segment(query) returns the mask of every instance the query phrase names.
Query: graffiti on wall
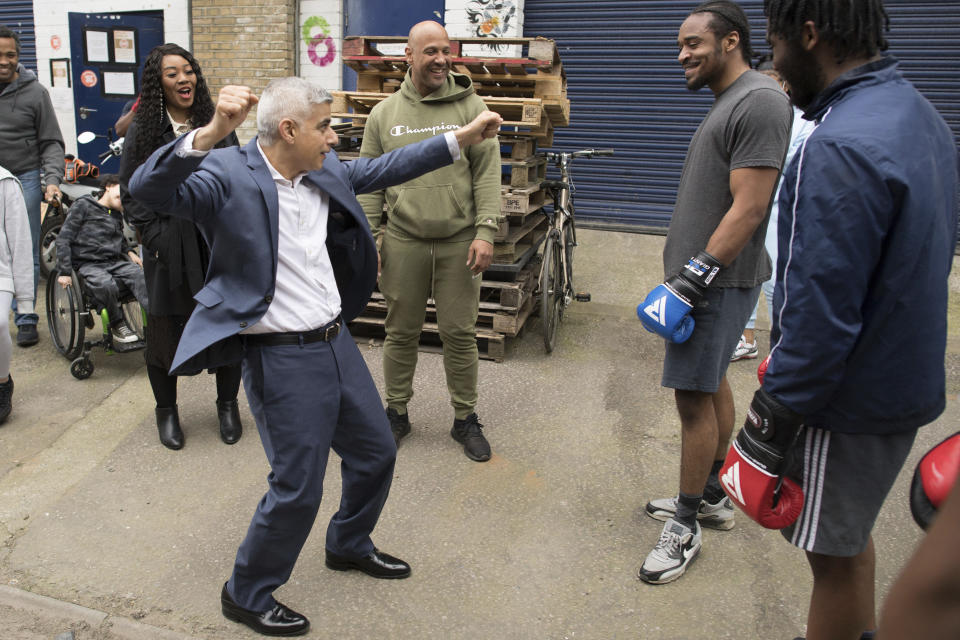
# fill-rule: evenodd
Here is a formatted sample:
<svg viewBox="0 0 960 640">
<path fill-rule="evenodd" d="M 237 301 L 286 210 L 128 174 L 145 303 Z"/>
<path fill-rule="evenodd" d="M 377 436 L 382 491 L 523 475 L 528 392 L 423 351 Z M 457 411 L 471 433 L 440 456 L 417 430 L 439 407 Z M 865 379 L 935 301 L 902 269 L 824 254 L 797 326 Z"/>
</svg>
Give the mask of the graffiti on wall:
<svg viewBox="0 0 960 640">
<path fill-rule="evenodd" d="M 512 0 L 472 0 L 466 4 L 467 19 L 473 27 L 473 35 L 478 37 L 493 38 L 505 37 L 512 26 L 512 22 L 516 18 L 517 10 L 516 3 Z M 500 45 L 492 44 L 488 46 L 494 51 L 500 51 Z"/>
<path fill-rule="evenodd" d="M 307 54 L 312 64 L 321 67 L 326 67 L 336 59 L 336 47 L 330 33 L 329 23 L 323 17 L 313 16 L 305 20 L 301 32 L 303 40 L 307 47 Z"/>
</svg>

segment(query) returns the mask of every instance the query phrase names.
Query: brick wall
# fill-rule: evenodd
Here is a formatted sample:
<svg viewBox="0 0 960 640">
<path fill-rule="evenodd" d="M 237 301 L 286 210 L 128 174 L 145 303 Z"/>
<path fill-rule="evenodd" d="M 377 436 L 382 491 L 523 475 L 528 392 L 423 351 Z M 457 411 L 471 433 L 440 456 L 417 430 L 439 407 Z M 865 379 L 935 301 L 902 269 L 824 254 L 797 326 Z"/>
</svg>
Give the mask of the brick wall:
<svg viewBox="0 0 960 640">
<path fill-rule="evenodd" d="M 193 53 L 200 63 L 210 88 L 212 98 L 216 101 L 220 88 L 227 84 L 248 85 L 259 95 L 270 79 L 295 75 L 295 48 L 299 39 L 299 28 L 295 23 L 295 0 L 192 0 L 192 29 Z M 256 134 L 255 109 L 243 124 L 236 131 L 242 145 Z"/>
</svg>

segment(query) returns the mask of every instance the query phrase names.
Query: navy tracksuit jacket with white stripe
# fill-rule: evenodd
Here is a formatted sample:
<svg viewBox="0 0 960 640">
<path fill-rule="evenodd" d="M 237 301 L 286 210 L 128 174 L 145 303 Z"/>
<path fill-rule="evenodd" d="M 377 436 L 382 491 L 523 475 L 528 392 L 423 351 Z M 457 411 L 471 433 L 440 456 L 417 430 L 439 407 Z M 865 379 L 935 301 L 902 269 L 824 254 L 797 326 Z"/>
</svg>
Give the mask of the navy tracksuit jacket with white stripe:
<svg viewBox="0 0 960 640">
<path fill-rule="evenodd" d="M 783 404 L 804 416 L 806 425 L 842 432 L 883 434 L 911 430 L 933 421 L 944 409 L 948 284 L 957 232 L 957 147 L 952 133 L 933 106 L 899 73 L 895 59 L 887 57 L 845 73 L 816 98 L 804 115 L 818 124 L 787 168 L 779 202 L 779 248 L 770 362 L 763 387 Z"/>
</svg>

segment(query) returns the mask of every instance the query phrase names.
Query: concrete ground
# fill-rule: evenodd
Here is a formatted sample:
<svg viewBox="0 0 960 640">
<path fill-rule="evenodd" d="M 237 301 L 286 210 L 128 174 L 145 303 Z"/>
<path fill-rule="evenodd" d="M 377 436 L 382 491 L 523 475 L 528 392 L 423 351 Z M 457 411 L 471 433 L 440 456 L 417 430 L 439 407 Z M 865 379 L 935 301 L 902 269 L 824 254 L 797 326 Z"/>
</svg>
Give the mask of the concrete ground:
<svg viewBox="0 0 960 640">
<path fill-rule="evenodd" d="M 557 351 L 545 356 L 536 317 L 530 320 L 523 335 L 509 341 L 505 363 L 481 361 L 479 414 L 495 453 L 489 463 L 471 463 L 448 434 L 452 418 L 439 355 L 422 354 L 410 411 L 414 430 L 400 448 L 393 488 L 374 538 L 377 545 L 412 562 L 414 576 L 404 581 L 378 581 L 356 573 L 334 573 L 323 566 L 323 534 L 338 501 L 340 478 L 334 455 L 326 480 L 327 499 L 289 583 L 275 595 L 312 619 L 311 638 L 576 639 L 792 638 L 803 634 L 811 579 L 802 553 L 740 514 L 732 532 L 704 531 L 702 554 L 682 579 L 666 586 L 639 583 L 635 571 L 659 535 L 662 524 L 643 515 L 645 500 L 676 493 L 680 435 L 671 392 L 659 386 L 663 342 L 640 328 L 634 306 L 661 277 L 662 237 L 584 230 L 576 258 L 577 289 L 593 293 L 593 303 L 575 303 L 561 326 Z M 181 380 L 179 407 L 188 443 L 181 452 L 168 451 L 158 443 L 151 395 L 140 353 L 95 357 L 97 369 L 88 381 L 75 380 L 51 343 L 44 318 L 38 347 L 14 350 L 15 408 L 0 434 L 0 638 L 15 640 L 51 639 L 70 631 L 76 639 L 253 638 L 258 636 L 220 616 L 219 593 L 265 483 L 268 469 L 251 416 L 241 400 L 246 434 L 236 446 L 219 441 L 212 378 L 206 374 Z M 922 536 L 909 514 L 906 490 L 918 457 L 960 424 L 960 279 L 953 270 L 946 413 L 922 431 L 875 527 L 878 598 L 882 598 Z M 730 365 L 739 425 L 756 385 L 756 360 Z M 379 346 L 360 346 L 379 385 L 382 380 Z M 765 356 L 768 332 L 759 336 Z"/>
</svg>

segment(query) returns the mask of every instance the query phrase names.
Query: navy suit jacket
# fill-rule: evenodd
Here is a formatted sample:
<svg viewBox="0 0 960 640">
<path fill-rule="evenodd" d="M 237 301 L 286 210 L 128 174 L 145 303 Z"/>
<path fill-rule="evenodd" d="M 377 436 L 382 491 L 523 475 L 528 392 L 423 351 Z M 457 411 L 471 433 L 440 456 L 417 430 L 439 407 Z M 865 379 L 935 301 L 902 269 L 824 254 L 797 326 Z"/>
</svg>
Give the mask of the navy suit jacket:
<svg viewBox="0 0 960 640">
<path fill-rule="evenodd" d="M 159 148 L 136 170 L 129 183 L 129 193 L 147 207 L 194 221 L 212 250 L 204 287 L 195 295 L 196 306 L 184 330 L 170 372 L 185 374 L 238 362 L 244 354 L 240 332 L 261 320 L 274 296 L 278 260 L 279 208 L 276 186 L 254 139 L 242 148 L 215 149 L 203 157 L 178 157 L 176 150 L 182 139 Z M 327 245 L 341 299 L 342 317 L 349 322 L 362 311 L 377 281 L 377 250 L 366 219 L 355 194 L 370 192 L 407 181 L 432 170 L 454 162 L 443 134 L 419 143 L 406 146 L 377 158 L 359 158 L 343 164 L 333 151 L 327 154 L 321 170 L 309 172 L 305 178 L 330 196 Z"/>
</svg>

